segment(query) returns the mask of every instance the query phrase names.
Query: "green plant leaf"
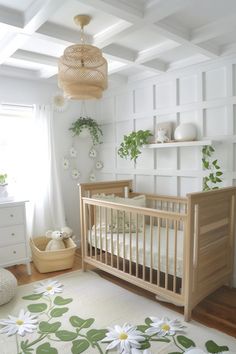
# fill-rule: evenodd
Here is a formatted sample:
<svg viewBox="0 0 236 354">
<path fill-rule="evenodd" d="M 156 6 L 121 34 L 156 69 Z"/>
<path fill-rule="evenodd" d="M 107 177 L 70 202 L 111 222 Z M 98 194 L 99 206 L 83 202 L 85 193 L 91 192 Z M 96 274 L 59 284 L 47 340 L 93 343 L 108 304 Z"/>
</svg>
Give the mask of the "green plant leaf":
<svg viewBox="0 0 236 354">
<path fill-rule="evenodd" d="M 228 347 L 224 346 L 226 347 L 222 346 L 224 347 L 221 346 L 221 347 L 217 345 L 214 341 L 210 340 L 206 342 L 205 345 L 206 348 L 209 353 L 221 353 L 223 351 L 222 348 L 227 348 L 226 351 L 229 350 Z"/>
<path fill-rule="evenodd" d="M 216 174 L 216 176 L 220 176 L 224 174 L 220 171 L 217 171 Z"/>
<path fill-rule="evenodd" d="M 26 296 L 22 297 L 22 299 L 27 300 L 36 300 L 40 299 L 43 295 L 43 293 L 41 294 L 33 294 Z"/>
<path fill-rule="evenodd" d="M 67 307 L 63 307 L 65 308 L 57 308 L 53 309 L 50 313 L 51 317 L 59 317 L 61 316 L 69 310 Z"/>
<path fill-rule="evenodd" d="M 43 303 L 40 303 L 36 304 L 31 304 L 27 306 L 28 310 L 32 313 L 39 313 L 45 311 L 47 308 L 47 304 Z"/>
<path fill-rule="evenodd" d="M 221 352 L 228 351 L 229 351 L 229 350 L 228 346 L 219 346 L 219 347 L 221 351 Z"/>
<path fill-rule="evenodd" d="M 69 320 L 73 327 L 79 327 L 88 328 L 94 323 L 95 319 L 91 318 L 85 320 L 77 316 L 71 316 Z"/>
<path fill-rule="evenodd" d="M 43 321 L 39 323 L 39 330 L 43 333 L 54 333 L 60 328 L 61 324 L 61 322 L 48 323 L 48 322 Z"/>
<path fill-rule="evenodd" d="M 56 348 L 51 347 L 50 343 L 45 343 L 41 345 L 36 349 L 36 354 L 58 354 L 58 352 Z"/>
<path fill-rule="evenodd" d="M 97 342 L 100 341 L 106 337 L 107 330 L 105 329 L 95 330 L 97 329 L 92 329 L 87 332 L 87 337 L 89 341 L 95 343 L 93 342 Z"/>
<path fill-rule="evenodd" d="M 71 350 L 72 354 L 79 354 L 85 351 L 89 348 L 90 345 L 88 341 L 84 339 L 80 339 L 82 340 L 77 340 L 73 341 L 73 344 Z"/>
<path fill-rule="evenodd" d="M 70 303 L 74 300 L 71 298 L 69 298 L 65 299 L 60 296 L 57 296 L 54 300 L 54 304 L 60 306 L 62 306 Z"/>
<path fill-rule="evenodd" d="M 77 338 L 78 334 L 77 333 L 65 330 L 60 330 L 55 333 L 56 337 L 60 339 L 62 341 L 72 341 Z"/>
<path fill-rule="evenodd" d="M 178 343 L 182 345 L 185 349 L 189 349 L 190 347 L 194 347 L 196 346 L 194 342 L 190 339 L 182 335 L 178 335 L 177 338 Z"/>
</svg>

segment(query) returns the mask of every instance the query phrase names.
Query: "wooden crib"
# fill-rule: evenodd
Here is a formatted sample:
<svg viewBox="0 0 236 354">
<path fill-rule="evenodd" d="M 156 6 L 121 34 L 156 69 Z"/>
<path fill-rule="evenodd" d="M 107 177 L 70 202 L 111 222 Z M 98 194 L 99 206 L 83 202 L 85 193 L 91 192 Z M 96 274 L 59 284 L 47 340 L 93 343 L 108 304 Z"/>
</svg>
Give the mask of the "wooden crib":
<svg viewBox="0 0 236 354">
<path fill-rule="evenodd" d="M 236 187 L 229 187 L 207 192 L 191 193 L 185 198 L 146 194 L 133 192 L 131 180 L 116 181 L 80 184 L 81 241 L 83 265 L 85 271 L 87 263 L 155 294 L 157 298 L 184 307 L 184 316 L 186 321 L 190 321 L 192 310 L 201 300 L 221 286 L 226 284 L 231 286 L 233 269 L 235 218 L 235 205 Z"/>
</svg>

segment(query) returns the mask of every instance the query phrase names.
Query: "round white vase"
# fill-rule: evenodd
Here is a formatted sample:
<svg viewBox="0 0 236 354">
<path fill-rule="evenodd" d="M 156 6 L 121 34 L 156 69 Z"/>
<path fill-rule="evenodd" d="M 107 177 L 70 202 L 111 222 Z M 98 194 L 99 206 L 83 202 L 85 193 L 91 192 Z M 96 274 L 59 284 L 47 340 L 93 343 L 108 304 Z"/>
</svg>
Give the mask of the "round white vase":
<svg viewBox="0 0 236 354">
<path fill-rule="evenodd" d="M 181 123 L 175 130 L 174 135 L 174 139 L 177 141 L 192 141 L 196 139 L 197 135 L 197 130 L 195 125 L 191 123 Z"/>
</svg>

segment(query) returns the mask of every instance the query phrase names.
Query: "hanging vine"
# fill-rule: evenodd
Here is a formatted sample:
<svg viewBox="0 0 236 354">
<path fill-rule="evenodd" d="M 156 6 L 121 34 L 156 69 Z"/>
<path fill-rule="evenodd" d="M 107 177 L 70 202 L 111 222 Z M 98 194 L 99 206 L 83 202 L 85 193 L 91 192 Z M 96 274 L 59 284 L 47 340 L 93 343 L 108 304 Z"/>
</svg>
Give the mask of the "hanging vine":
<svg viewBox="0 0 236 354">
<path fill-rule="evenodd" d="M 218 183 L 221 183 L 222 181 L 221 177 L 223 174 L 219 165 L 218 160 L 213 158 L 213 153 L 214 155 L 215 149 L 210 145 L 204 145 L 202 149 L 202 161 L 203 169 L 209 171 L 209 174 L 203 178 L 203 191 L 213 190 L 215 189 L 219 189 L 219 187 Z"/>
</svg>

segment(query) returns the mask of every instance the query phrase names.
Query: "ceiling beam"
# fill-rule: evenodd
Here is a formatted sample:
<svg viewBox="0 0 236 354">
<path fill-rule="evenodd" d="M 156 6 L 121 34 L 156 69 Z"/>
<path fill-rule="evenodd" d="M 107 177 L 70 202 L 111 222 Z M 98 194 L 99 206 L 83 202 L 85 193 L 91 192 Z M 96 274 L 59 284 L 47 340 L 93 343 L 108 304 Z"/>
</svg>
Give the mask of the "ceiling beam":
<svg viewBox="0 0 236 354">
<path fill-rule="evenodd" d="M 57 69 L 58 58 L 46 55 L 33 52 L 31 52 L 23 50 L 17 50 L 12 56 L 13 58 L 22 60 L 32 62 L 49 66 L 56 67 Z"/>
<path fill-rule="evenodd" d="M 177 47 L 179 47 L 179 43 L 175 42 L 171 40 L 165 40 L 167 41 L 163 42 L 156 46 L 139 52 L 136 58 L 135 62 L 139 64 L 144 63 L 156 58 L 161 54 L 168 51 L 173 49 Z"/>
<path fill-rule="evenodd" d="M 21 12 L 15 10 L 2 6 L 0 6 L 0 22 L 5 24 L 9 26 L 12 26 L 18 28 L 23 28 L 24 24 L 24 19 Z"/>
<path fill-rule="evenodd" d="M 219 20 L 212 22 L 208 24 L 192 30 L 191 35 L 191 42 L 193 43 L 197 43 L 204 42 L 222 35 L 226 33 L 228 33 L 232 32 L 236 30 L 236 15 L 232 13 L 232 15 L 224 17 Z"/>
</svg>

